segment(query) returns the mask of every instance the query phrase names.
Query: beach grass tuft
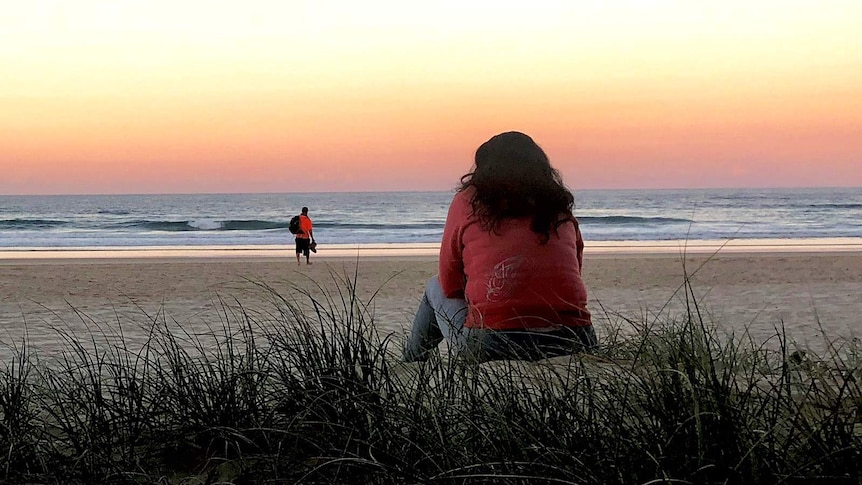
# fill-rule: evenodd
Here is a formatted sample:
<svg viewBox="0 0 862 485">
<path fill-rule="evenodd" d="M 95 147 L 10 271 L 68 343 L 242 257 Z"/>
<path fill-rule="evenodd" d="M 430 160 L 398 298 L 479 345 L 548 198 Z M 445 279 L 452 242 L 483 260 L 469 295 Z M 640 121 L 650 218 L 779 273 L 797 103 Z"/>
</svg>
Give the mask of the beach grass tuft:
<svg viewBox="0 0 862 485">
<path fill-rule="evenodd" d="M 859 341 L 831 342 L 821 355 L 793 344 L 780 327 L 769 341 L 720 333 L 685 286 L 689 310 L 677 315 L 633 319 L 607 314 L 601 347 L 593 352 L 532 362 L 501 361 L 478 364 L 437 356 L 419 364 L 398 361 L 401 336 L 376 333 L 372 302 L 357 299 L 358 275 L 333 275 L 338 291 L 328 292 L 314 282 L 286 293 L 258 283 L 269 304 L 247 307 L 239 299 L 221 299 L 221 318 L 205 333 L 190 334 L 162 313 L 136 323 L 148 338 L 133 345 L 119 330 L 128 322 L 91 322 L 92 335 L 73 335 L 57 329 L 66 349 L 58 358 L 43 359 L 23 341 L 0 370 L 0 479 L 7 483 L 557 483 L 859 483 L 862 475 L 862 346 Z"/>
</svg>

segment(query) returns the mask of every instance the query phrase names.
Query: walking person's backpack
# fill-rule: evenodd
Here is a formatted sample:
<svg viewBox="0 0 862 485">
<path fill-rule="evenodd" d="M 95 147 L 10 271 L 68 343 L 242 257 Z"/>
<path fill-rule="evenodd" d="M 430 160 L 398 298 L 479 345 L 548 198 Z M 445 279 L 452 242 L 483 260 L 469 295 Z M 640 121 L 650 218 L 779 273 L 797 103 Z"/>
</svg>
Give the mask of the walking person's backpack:
<svg viewBox="0 0 862 485">
<path fill-rule="evenodd" d="M 300 225 L 300 215 L 296 215 L 290 220 L 288 229 L 290 233 L 295 234 L 297 234 L 301 232 Z"/>
</svg>

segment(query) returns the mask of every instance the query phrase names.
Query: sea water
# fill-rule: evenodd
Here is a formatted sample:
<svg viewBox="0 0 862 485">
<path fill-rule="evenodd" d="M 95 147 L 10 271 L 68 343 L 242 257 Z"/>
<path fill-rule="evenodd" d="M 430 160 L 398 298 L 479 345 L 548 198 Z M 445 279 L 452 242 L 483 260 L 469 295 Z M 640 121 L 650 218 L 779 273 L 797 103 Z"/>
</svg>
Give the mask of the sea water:
<svg viewBox="0 0 862 485">
<path fill-rule="evenodd" d="M 431 192 L 388 192 L 253 194 L 124 195 L 0 196 L 0 249 L 57 248 L 263 246 L 290 244 L 294 239 L 287 229 L 290 218 L 306 205 L 314 222 L 315 238 L 322 244 L 439 243 L 453 191 Z M 646 242 L 686 240 L 796 239 L 862 237 L 862 188 L 835 188 L 781 189 L 621 190 L 575 190 L 576 214 L 586 241 L 621 241 Z"/>
<path fill-rule="evenodd" d="M 327 256 L 358 256 L 358 249 L 344 249 L 352 245 L 384 245 L 382 255 L 417 254 L 416 247 L 423 246 L 423 254 L 434 255 L 439 244 L 452 191 L 429 192 L 153 195 L 0 196 L 0 258 L 43 258 L 168 256 L 273 255 L 292 257 L 293 237 L 287 229 L 291 217 L 307 206 L 314 223 L 315 235 Z M 618 190 L 575 190 L 576 210 L 588 250 L 629 245 L 639 251 L 664 245 L 666 250 L 679 251 L 674 242 L 699 240 L 753 243 L 764 240 L 787 241 L 779 246 L 812 244 L 821 251 L 823 239 L 862 238 L 862 188 L 826 189 Z M 89 323 L 65 303 L 57 307 L 42 307 L 42 302 L 17 301 L 0 309 L 0 361 L 8 361 L 14 354 L 10 348 L 28 338 L 30 349 L 50 354 L 63 348 L 64 342 L 54 328 L 67 328 L 72 334 L 87 335 Z M 829 317 L 822 308 L 817 314 L 824 318 L 815 325 L 797 314 L 784 315 L 779 296 L 772 296 L 743 320 L 758 337 L 770 338 L 779 322 L 789 334 L 813 345 L 827 341 L 809 335 L 821 331 L 830 338 L 855 336 L 856 321 Z M 839 306 L 856 307 L 855 288 L 846 293 L 823 296 Z M 209 323 L 196 312 L 193 320 L 181 322 L 186 332 Z M 146 341 L 148 336 L 125 325 L 122 332 L 131 341 Z M 669 296 L 663 295 L 651 303 L 664 307 Z M 116 315 L 96 315 L 109 326 Z M 398 325 L 400 320 L 380 319 L 390 325 Z M 86 306 L 83 311 L 96 312 L 105 310 Z M 73 306 L 82 304 L 80 299 L 71 299 Z M 644 305 L 639 299 L 626 304 Z"/>
</svg>

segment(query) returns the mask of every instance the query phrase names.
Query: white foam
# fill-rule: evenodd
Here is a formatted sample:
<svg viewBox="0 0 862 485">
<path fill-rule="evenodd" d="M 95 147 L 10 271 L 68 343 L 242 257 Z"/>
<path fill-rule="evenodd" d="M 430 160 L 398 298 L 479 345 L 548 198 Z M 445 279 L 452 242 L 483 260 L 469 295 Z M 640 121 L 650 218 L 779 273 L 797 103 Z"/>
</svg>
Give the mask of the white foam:
<svg viewBox="0 0 862 485">
<path fill-rule="evenodd" d="M 217 220 L 211 219 L 199 219 L 197 220 L 191 221 L 187 224 L 191 227 L 202 230 L 217 230 L 222 228 L 223 224 L 222 222 Z"/>
</svg>

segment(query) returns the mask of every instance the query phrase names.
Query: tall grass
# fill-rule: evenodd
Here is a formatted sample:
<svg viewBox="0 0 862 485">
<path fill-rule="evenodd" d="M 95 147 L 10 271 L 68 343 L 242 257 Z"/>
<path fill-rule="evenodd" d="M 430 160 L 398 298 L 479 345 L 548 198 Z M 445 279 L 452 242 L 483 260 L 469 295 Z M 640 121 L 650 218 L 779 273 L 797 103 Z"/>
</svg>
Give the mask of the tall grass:
<svg viewBox="0 0 862 485">
<path fill-rule="evenodd" d="M 531 363 L 504 361 L 476 365 L 440 356 L 423 363 L 403 364 L 395 356 L 402 336 L 376 334 L 371 303 L 357 299 L 356 277 L 334 275 L 337 291 L 327 292 L 320 286 L 283 295 L 260 283 L 270 303 L 246 308 L 241 301 L 222 301 L 222 316 L 206 334 L 181 333 L 165 314 L 149 317 L 141 330 L 150 338 L 133 348 L 108 328 L 124 328 L 119 320 L 82 339 L 58 330 L 67 347 L 60 359 L 42 362 L 24 342 L 0 371 L 0 477 L 4 482 L 95 483 L 723 483 L 859 483 L 862 472 L 862 350 L 858 341 L 835 342 L 823 356 L 797 349 L 779 327 L 770 343 L 759 342 L 745 335 L 722 335 L 704 318 L 692 291 L 687 312 L 657 321 L 635 321 L 609 315 L 609 326 L 635 328 L 634 333 L 605 328 L 603 345 L 597 352 Z"/>
</svg>

